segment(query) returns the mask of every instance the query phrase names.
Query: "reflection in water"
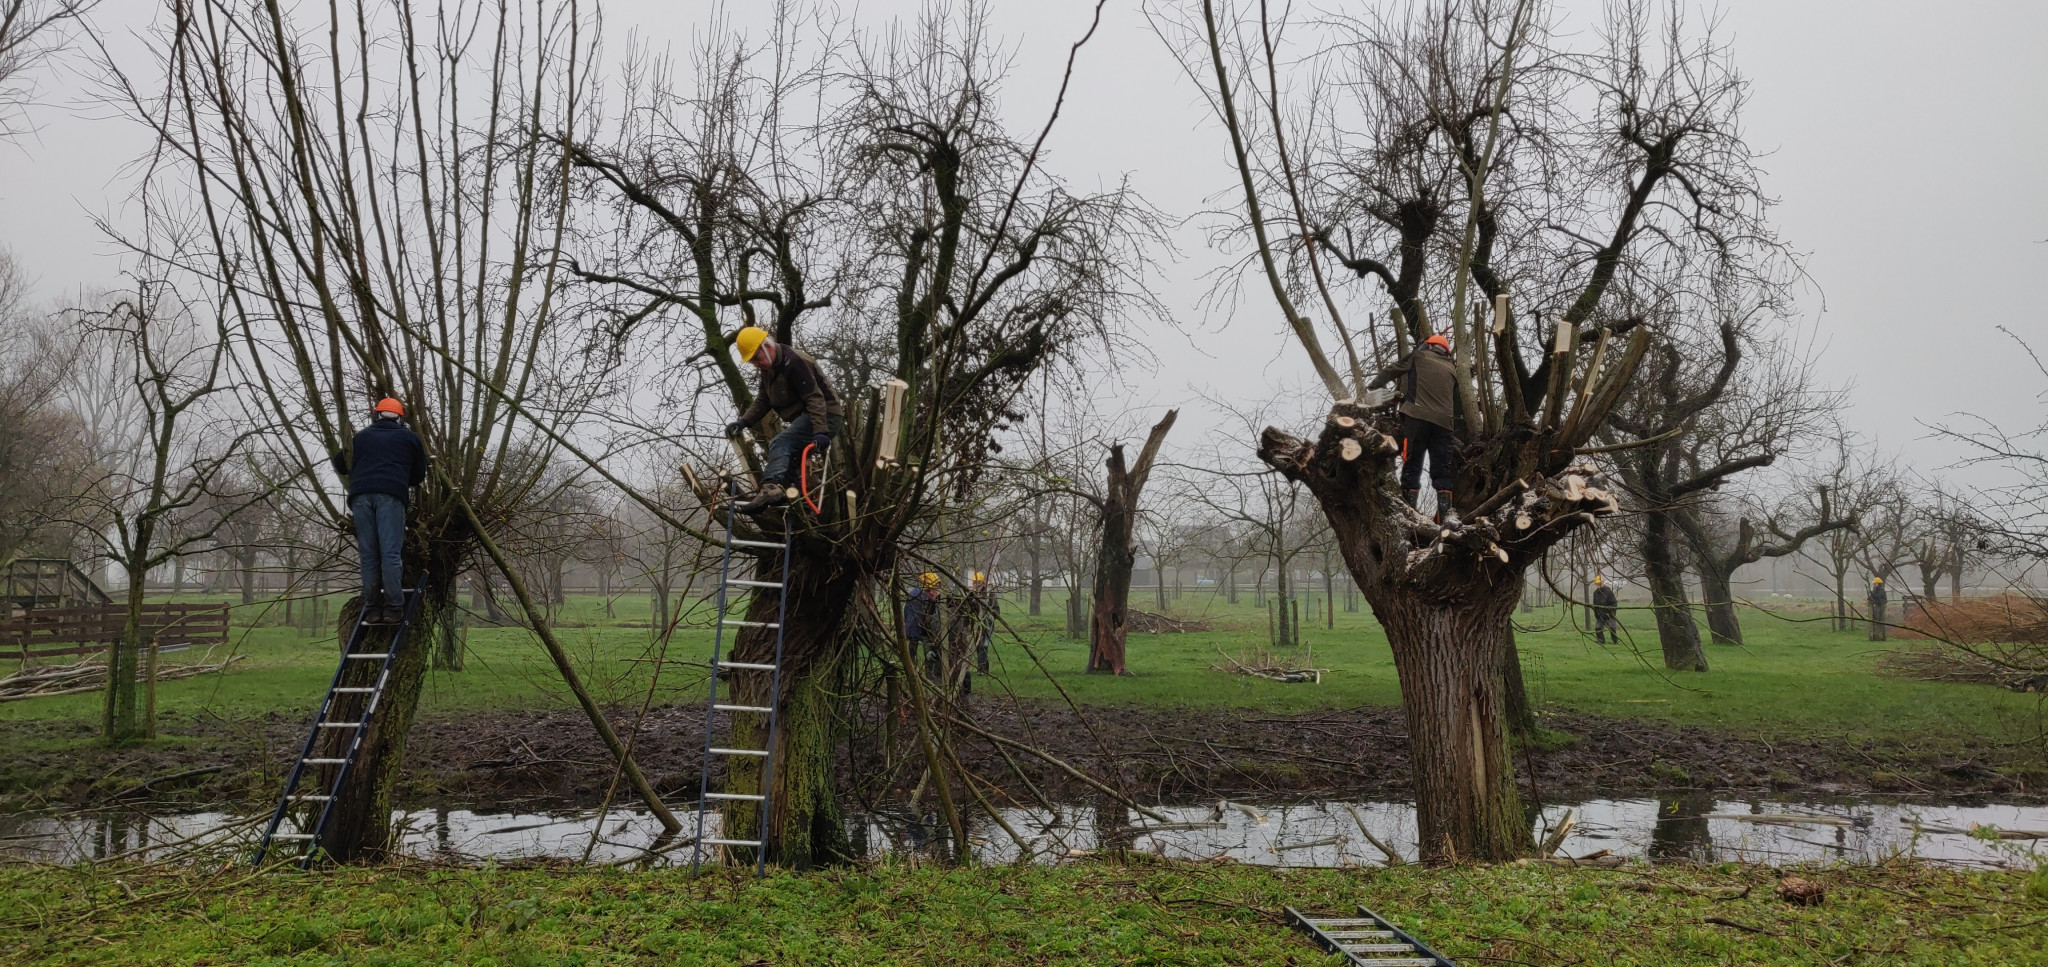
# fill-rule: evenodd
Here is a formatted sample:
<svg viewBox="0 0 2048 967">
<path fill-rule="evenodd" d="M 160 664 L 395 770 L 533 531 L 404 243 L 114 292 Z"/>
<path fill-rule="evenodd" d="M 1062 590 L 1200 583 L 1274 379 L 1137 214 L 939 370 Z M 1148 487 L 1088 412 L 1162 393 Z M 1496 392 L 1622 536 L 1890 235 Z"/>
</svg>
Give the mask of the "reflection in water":
<svg viewBox="0 0 2048 967">
<path fill-rule="evenodd" d="M 1945 806 L 1716 800 L 1705 794 L 1655 800 L 1599 800 L 1547 806 L 1535 825 L 1548 830 L 1570 809 L 1578 819 L 1560 852 L 1571 857 L 1606 851 L 1622 856 L 1777 863 L 1821 861 L 1876 862 L 1907 856 L 1962 865 L 2031 866 L 2043 859 L 2033 842 L 1990 842 L 1967 834 L 1979 824 L 2005 829 L 2048 830 L 2048 808 L 2033 806 Z M 1212 804 L 1154 807 L 1164 823 L 1110 800 L 1006 811 L 1002 818 L 1026 842 L 1023 848 L 998 824 L 981 815 L 968 819 L 968 835 L 976 856 L 986 862 L 1013 862 L 1027 849 L 1034 862 L 1055 862 L 1118 847 L 1183 860 L 1222 860 L 1261 865 L 1328 867 L 1379 865 L 1385 860 L 1359 827 L 1413 859 L 1417 839 L 1412 807 L 1403 803 L 1308 802 L 1285 805 Z M 688 863 L 690 838 L 662 841 L 660 823 L 644 812 L 614 809 L 601 821 L 595 809 L 496 813 L 441 806 L 395 814 L 402 853 L 450 862 L 550 860 L 607 864 L 643 860 Z M 0 858 L 60 863 L 165 857 L 195 847 L 221 854 L 248 849 L 266 816 L 212 812 L 151 814 L 122 810 L 60 816 L 0 816 Z M 878 811 L 853 818 L 850 831 L 858 854 L 947 856 L 956 848 L 944 819 L 928 808 Z M 720 825 L 716 811 L 706 816 L 706 835 L 717 836 Z"/>
</svg>

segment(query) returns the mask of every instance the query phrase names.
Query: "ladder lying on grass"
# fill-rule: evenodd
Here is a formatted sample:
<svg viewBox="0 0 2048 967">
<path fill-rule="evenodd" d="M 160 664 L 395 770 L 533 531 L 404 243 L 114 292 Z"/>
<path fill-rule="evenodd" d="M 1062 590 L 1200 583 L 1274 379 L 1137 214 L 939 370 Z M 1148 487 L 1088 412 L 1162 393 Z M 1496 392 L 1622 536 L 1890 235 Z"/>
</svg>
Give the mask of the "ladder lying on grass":
<svg viewBox="0 0 2048 967">
<path fill-rule="evenodd" d="M 317 710 L 298 759 L 287 778 L 279 801 L 251 862 L 259 867 L 272 846 L 279 841 L 303 845 L 300 868 L 309 868 L 319 852 L 316 845 L 334 811 L 335 802 L 357 760 L 390 678 L 392 666 L 419 605 L 420 587 L 405 591 L 401 620 L 395 624 L 376 624 L 358 619 L 342 654 L 329 690 Z M 343 686 L 352 662 L 379 661 L 379 670 L 373 684 L 366 686 Z M 337 695 L 364 694 L 360 718 L 330 722 L 329 717 L 337 712 Z M 322 793 L 298 793 L 310 769 L 334 765 L 331 782 Z M 346 743 L 338 757 L 317 755 L 322 736 L 346 730 Z M 365 642 L 381 643 L 381 650 L 364 650 Z M 288 818 L 297 829 L 279 832 Z"/>
<path fill-rule="evenodd" d="M 780 688 L 780 675 L 784 644 L 783 620 L 787 609 L 785 590 L 789 574 L 791 523 L 795 509 L 785 510 L 781 543 L 734 538 L 734 501 L 727 502 L 720 580 L 716 598 L 717 618 L 706 712 L 696 836 L 692 861 L 693 872 L 700 866 L 706 846 L 741 846 L 755 848 L 757 874 L 765 874 L 766 832 L 770 824 Z M 749 663 L 723 660 L 724 632 L 727 626 L 772 628 L 776 634 L 773 663 Z M 760 784 L 756 793 L 710 792 L 710 774 L 714 757 L 751 757 L 761 759 Z M 735 831 L 721 825 L 721 836 L 707 839 L 704 834 L 705 817 L 712 803 L 720 801 L 752 802 L 758 804 L 758 839 L 740 839 Z M 726 748 L 714 745 L 715 722 L 720 712 L 732 715 L 759 715 L 767 717 L 765 749 Z M 768 706 L 752 706 L 719 702 L 719 685 L 729 672 L 770 675 Z M 733 577 L 733 549 L 737 547 L 779 550 L 780 573 L 774 582 Z M 733 594 L 754 592 L 759 589 L 774 589 L 778 598 L 776 622 L 760 622 L 728 618 L 727 611 Z"/>
<path fill-rule="evenodd" d="M 1320 947 L 1345 958 L 1347 964 L 1368 967 L 1457 967 L 1454 963 L 1362 905 L 1356 918 L 1332 918 L 1310 917 L 1291 907 L 1285 908 L 1290 924 L 1304 931 Z"/>
</svg>

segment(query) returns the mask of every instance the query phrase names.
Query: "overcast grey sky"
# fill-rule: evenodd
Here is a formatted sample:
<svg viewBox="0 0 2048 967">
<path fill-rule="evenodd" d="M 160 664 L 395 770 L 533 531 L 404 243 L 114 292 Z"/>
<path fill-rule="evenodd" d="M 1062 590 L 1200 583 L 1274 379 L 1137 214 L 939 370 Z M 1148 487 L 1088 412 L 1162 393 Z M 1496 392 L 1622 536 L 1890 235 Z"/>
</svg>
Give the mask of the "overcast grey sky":
<svg viewBox="0 0 2048 967">
<path fill-rule="evenodd" d="M 2020 426 L 2038 422 L 2048 384 L 1997 326 L 2003 325 L 2048 351 L 2048 104 L 2048 1 L 2029 0 L 1727 0 L 1720 11 L 1742 70 L 1754 81 L 1745 122 L 1751 143 L 1765 152 L 1766 189 L 1782 201 L 1774 215 L 1783 239 L 1806 254 L 1814 285 L 1802 305 L 1823 381 L 1853 385 L 1849 422 L 1925 469 L 1938 469 L 1958 451 L 1926 440 L 1919 422 L 1959 411 L 2012 415 Z M 1048 167 L 1080 186 L 1111 183 L 1128 173 L 1149 200 L 1175 218 L 1190 215 L 1234 182 L 1223 135 L 1130 0 L 1110 0 L 1101 32 L 1082 53 L 1067 111 L 1048 145 Z M 92 215 L 119 211 L 126 167 L 143 147 L 135 130 L 103 109 L 78 106 L 88 80 L 74 74 L 45 77 L 36 134 L 0 148 L 0 237 L 50 301 L 118 282 L 119 257 L 93 228 Z M 1187 333 L 1157 332 L 1158 371 L 1127 378 L 1133 408 L 1188 404 L 1203 387 L 1255 398 L 1311 381 L 1268 300 L 1248 300 L 1231 315 L 1204 318 L 1196 305 L 1217 258 L 1191 228 L 1161 290 Z M 1016 47 L 1016 70 L 1005 92 L 1005 110 L 1028 130 L 1043 122 L 1069 45 L 1085 28 L 1093 0 L 997 0 L 996 26 Z M 631 33 L 684 50 L 712 4 L 698 0 L 615 0 L 605 6 L 608 42 L 617 54 Z M 119 32 L 155 12 L 148 0 L 108 0 L 100 25 Z M 914 1 L 846 2 L 843 8 L 871 24 L 916 10 Z M 1599 5 L 1592 0 L 1569 0 L 1565 30 L 1588 27 Z M 1183 442 L 1217 421 L 1197 412 L 1183 415 Z M 761 4 L 741 4 L 740 25 Z"/>
</svg>

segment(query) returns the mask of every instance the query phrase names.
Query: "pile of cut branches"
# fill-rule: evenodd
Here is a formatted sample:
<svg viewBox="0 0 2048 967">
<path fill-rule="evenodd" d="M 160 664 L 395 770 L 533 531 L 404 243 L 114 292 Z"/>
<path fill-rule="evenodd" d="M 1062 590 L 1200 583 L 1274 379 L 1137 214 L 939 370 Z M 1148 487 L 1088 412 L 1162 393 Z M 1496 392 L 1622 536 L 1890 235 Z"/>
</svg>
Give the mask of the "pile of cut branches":
<svg viewBox="0 0 2048 967">
<path fill-rule="evenodd" d="M 84 661 L 74 664 L 31 667 L 0 679 L 0 702 L 97 691 L 105 688 L 108 674 L 106 663 L 97 661 Z M 233 656 L 217 664 L 184 664 L 160 668 L 156 676 L 158 681 L 175 680 L 224 670 L 247 656 Z M 146 676 L 146 670 L 138 670 L 137 680 L 142 681 Z"/>
<path fill-rule="evenodd" d="M 1312 653 L 1299 659 L 1277 655 L 1262 649 L 1246 649 L 1236 657 L 1225 654 L 1219 648 L 1218 653 L 1224 663 L 1210 666 L 1212 671 L 1255 677 L 1286 683 L 1311 683 L 1320 684 L 1322 676 L 1327 669 L 1312 667 Z"/>
<path fill-rule="evenodd" d="M 1885 673 L 1926 680 L 1986 684 L 2024 692 L 2048 691 L 2048 599 L 2009 594 L 1950 603 L 1925 602 L 1916 608 L 1901 636 L 1929 639 L 1925 646 L 1889 653 L 1879 664 Z"/>
<path fill-rule="evenodd" d="M 1202 632 L 1211 630 L 1209 621 L 1202 619 L 1178 619 L 1159 614 L 1132 609 L 1127 612 L 1127 628 L 1129 632 L 1146 634 Z"/>
</svg>

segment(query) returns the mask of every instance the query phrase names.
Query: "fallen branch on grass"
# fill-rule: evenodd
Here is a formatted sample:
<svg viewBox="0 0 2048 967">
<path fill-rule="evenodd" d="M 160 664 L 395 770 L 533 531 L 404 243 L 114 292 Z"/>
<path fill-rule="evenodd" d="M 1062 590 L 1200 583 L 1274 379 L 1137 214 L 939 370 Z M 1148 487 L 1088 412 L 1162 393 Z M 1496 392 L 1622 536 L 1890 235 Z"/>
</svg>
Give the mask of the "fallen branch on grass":
<svg viewBox="0 0 2048 967">
<path fill-rule="evenodd" d="M 1311 667 L 1261 651 L 1251 652 L 1244 655 L 1242 660 L 1227 655 L 1219 649 L 1218 653 L 1228 665 L 1212 665 L 1210 670 L 1254 677 L 1285 683 L 1311 683 L 1320 684 L 1322 675 L 1327 670 Z"/>
<path fill-rule="evenodd" d="M 47 666 L 25 669 L 0 680 L 0 702 L 100 691 L 106 687 L 107 667 L 103 662 L 87 661 L 69 665 Z M 235 662 L 243 660 L 248 656 L 233 656 L 218 664 L 179 665 L 160 668 L 156 676 L 159 682 L 223 671 Z M 145 681 L 147 673 L 145 669 L 138 669 L 137 681 Z"/>
<path fill-rule="evenodd" d="M 1202 619 L 1177 619 L 1159 614 L 1135 610 L 1128 610 L 1126 630 L 1132 633 L 1145 633 L 1149 634 L 1203 632 L 1211 630 L 1209 621 Z"/>
</svg>

